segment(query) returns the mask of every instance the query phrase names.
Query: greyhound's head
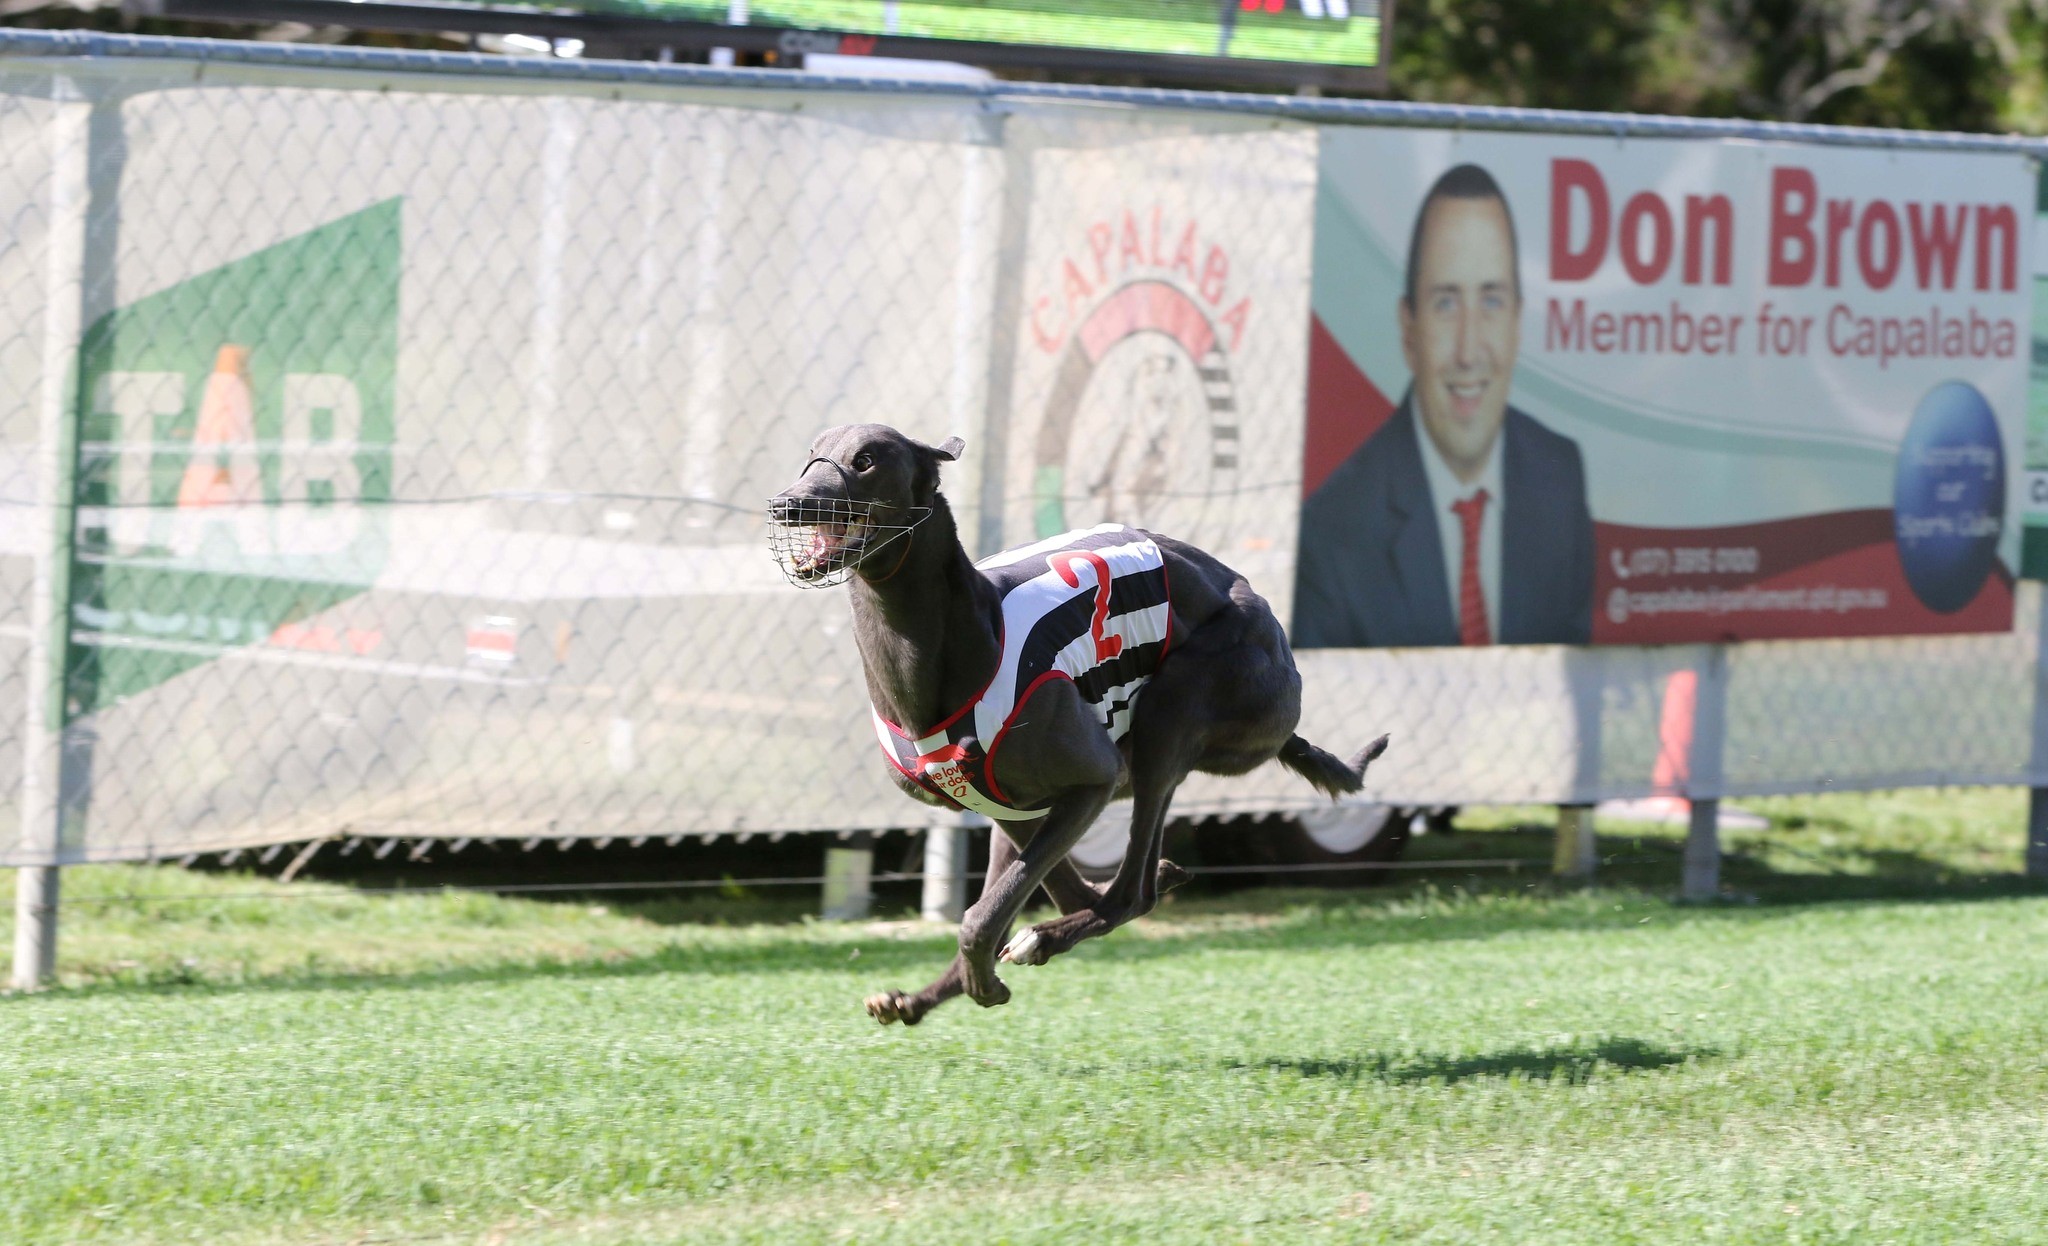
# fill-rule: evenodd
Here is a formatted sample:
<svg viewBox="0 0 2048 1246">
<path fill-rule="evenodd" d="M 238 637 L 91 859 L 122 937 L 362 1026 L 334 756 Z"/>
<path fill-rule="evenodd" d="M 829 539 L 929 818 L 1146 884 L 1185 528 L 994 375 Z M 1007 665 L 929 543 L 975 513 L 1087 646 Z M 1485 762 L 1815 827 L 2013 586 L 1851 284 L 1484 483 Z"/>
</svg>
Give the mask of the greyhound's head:
<svg viewBox="0 0 2048 1246">
<path fill-rule="evenodd" d="M 957 436 L 934 448 L 879 423 L 837 426 L 820 434 L 811 445 L 809 458 L 793 484 L 769 501 L 770 545 L 787 579 L 802 587 L 824 587 L 844 582 L 865 565 L 878 574 L 889 571 L 888 560 L 905 558 L 912 531 L 930 514 L 937 496 L 940 463 L 957 459 L 965 446 Z"/>
</svg>

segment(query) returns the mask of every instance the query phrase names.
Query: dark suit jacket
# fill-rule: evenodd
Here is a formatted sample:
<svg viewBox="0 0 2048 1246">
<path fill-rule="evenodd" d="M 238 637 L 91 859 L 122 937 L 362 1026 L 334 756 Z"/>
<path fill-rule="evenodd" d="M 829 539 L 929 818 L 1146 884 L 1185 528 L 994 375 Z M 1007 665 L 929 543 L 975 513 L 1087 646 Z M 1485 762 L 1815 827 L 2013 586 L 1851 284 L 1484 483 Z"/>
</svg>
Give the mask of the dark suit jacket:
<svg viewBox="0 0 2048 1246">
<path fill-rule="evenodd" d="M 1293 639 L 1296 647 L 1427 646 L 1459 643 L 1438 526 L 1421 455 L 1421 432 L 1409 398 L 1380 430 L 1346 460 L 1303 505 Z M 1578 444 L 1510 406 L 1503 431 L 1500 601 L 1488 604 L 1497 643 L 1589 643 L 1596 553 Z"/>
</svg>

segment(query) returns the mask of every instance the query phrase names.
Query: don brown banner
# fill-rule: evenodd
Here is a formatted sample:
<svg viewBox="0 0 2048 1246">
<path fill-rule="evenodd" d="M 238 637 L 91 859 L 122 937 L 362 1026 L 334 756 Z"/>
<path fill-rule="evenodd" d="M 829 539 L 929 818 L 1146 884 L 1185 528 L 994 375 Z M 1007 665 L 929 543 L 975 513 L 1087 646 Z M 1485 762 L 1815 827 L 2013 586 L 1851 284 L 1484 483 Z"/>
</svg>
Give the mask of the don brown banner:
<svg viewBox="0 0 2048 1246">
<path fill-rule="evenodd" d="M 1446 132 L 1330 130 L 1322 138 L 1296 637 L 1306 647 L 1538 643 L 1632 643 L 1990 631 L 2011 626 L 2029 351 L 2033 167 L 2020 155 Z"/>
</svg>

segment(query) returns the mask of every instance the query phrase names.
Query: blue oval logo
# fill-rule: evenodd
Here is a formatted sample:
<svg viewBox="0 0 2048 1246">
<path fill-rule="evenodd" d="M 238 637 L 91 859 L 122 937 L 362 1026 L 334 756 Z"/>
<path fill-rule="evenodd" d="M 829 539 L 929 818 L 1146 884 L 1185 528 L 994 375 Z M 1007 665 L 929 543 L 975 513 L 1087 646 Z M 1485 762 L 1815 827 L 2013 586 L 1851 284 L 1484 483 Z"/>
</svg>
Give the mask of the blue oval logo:
<svg viewBox="0 0 2048 1246">
<path fill-rule="evenodd" d="M 1899 452 L 1894 491 L 1895 546 L 1908 583 L 1920 601 L 1935 612 L 1952 613 L 1974 600 L 1993 566 L 2002 529 L 2007 489 L 2003 445 L 1995 414 L 1979 390 L 1964 381 L 1947 381 L 1935 387 L 1918 404 Z"/>
</svg>

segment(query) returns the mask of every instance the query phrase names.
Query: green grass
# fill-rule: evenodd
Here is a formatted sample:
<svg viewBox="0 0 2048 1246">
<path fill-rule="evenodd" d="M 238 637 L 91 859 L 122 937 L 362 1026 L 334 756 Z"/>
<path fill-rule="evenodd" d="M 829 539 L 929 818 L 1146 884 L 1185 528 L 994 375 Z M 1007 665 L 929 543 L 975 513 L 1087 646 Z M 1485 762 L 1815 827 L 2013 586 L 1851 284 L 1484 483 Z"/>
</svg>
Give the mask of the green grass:
<svg viewBox="0 0 2048 1246">
<path fill-rule="evenodd" d="M 2004 1242 L 2048 1239 L 2048 902 L 2015 882 L 2021 796 L 1999 791 L 1752 802 L 1777 820 L 1770 831 L 1735 838 L 1729 888 L 1755 903 L 1677 906 L 1673 832 L 1603 828 L 1610 885 L 1559 891 L 1533 875 L 1350 892 L 1263 891 L 1189 900 L 1043 969 L 1010 971 L 1014 1003 L 991 1013 L 955 1004 L 914 1030 L 874 1028 L 857 1006 L 868 989 L 918 985 L 942 963 L 950 936 L 908 922 L 828 927 L 749 899 L 623 907 L 463 897 L 362 897 L 299 882 L 295 900 L 222 898 L 279 889 L 253 880 L 111 866 L 68 873 L 62 990 L 0 1002 L 0 1238 L 10 1242 L 1049 1242 L 1073 1237 L 1132 1242 Z M 1543 847 L 1529 811 L 1469 815 L 1459 833 L 1416 843 L 1438 857 L 1527 855 Z M 143 892 L 192 896 L 170 905 L 111 899 Z"/>
</svg>

